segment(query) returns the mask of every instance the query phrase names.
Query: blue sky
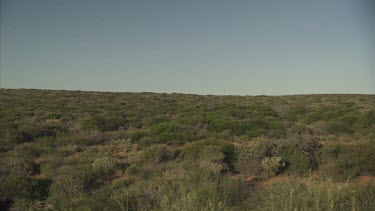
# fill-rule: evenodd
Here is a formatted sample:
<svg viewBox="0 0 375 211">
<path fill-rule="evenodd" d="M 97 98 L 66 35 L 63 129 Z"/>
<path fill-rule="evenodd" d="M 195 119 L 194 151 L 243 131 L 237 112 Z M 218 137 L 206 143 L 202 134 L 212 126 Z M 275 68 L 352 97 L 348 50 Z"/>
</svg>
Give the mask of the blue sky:
<svg viewBox="0 0 375 211">
<path fill-rule="evenodd" d="M 0 64 L 1 88 L 28 88 L 82 90 L 148 92 L 170 92 L 205 94 L 258 95 L 277 95 L 323 93 L 375 93 L 375 8 L 371 0 L 237 0 L 230 1 L 215 0 L 136 0 L 132 1 L 108 0 L 104 1 L 86 0 L 1 0 L 0 33 Z"/>
</svg>

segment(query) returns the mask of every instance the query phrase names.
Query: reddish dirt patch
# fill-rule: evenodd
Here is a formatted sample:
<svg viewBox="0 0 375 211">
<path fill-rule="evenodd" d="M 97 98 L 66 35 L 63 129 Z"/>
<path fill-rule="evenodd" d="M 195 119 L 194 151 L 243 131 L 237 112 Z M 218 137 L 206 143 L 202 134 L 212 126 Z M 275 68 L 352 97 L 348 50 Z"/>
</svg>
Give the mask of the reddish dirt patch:
<svg viewBox="0 0 375 211">
<path fill-rule="evenodd" d="M 358 181 L 357 183 L 361 185 L 370 185 L 375 186 L 375 176 L 360 176 L 358 177 Z"/>
<path fill-rule="evenodd" d="M 119 176 L 117 175 L 109 175 L 111 176 L 107 176 L 103 178 L 102 179 L 102 180 L 108 183 L 111 183 L 119 178 Z"/>
<path fill-rule="evenodd" d="M 248 182 L 254 182 L 254 179 L 257 177 L 253 176 L 248 176 L 244 179 Z"/>
<path fill-rule="evenodd" d="M 288 181 L 292 179 L 294 177 L 286 175 L 282 175 L 276 176 L 266 180 L 264 180 L 258 177 L 250 175 L 251 176 L 246 176 L 245 179 L 246 182 L 255 184 L 259 186 L 268 187 L 278 183 Z"/>
<path fill-rule="evenodd" d="M 292 179 L 292 177 L 290 176 L 285 175 L 281 175 L 279 176 L 273 177 L 267 180 L 262 183 L 263 186 L 271 186 L 275 184 L 287 181 Z"/>
<path fill-rule="evenodd" d="M 39 164 L 43 163 L 47 161 L 53 160 L 54 158 L 54 156 L 46 156 L 42 157 L 39 157 L 35 159 L 35 163 Z"/>
<path fill-rule="evenodd" d="M 43 179 L 44 177 L 44 175 L 42 174 L 38 174 L 34 175 L 34 178 L 37 179 Z"/>
</svg>

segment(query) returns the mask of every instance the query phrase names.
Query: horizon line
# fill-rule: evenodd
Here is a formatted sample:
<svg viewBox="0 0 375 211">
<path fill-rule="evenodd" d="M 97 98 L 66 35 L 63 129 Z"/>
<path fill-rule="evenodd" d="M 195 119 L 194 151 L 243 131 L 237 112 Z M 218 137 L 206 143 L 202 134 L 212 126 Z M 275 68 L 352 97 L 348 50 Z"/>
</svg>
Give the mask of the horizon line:
<svg viewBox="0 0 375 211">
<path fill-rule="evenodd" d="M 147 93 L 152 94 L 166 94 L 171 95 L 175 94 L 182 95 L 189 95 L 210 96 L 226 96 L 257 97 L 272 97 L 293 96 L 318 95 L 375 95 L 375 93 L 305 93 L 285 94 L 278 95 L 266 94 L 253 94 L 255 95 L 247 94 L 243 94 L 245 95 L 240 94 L 234 95 L 236 94 L 205 94 L 199 93 L 177 92 L 168 92 L 146 91 L 123 91 L 95 90 L 91 90 L 69 89 L 51 89 L 45 88 L 47 89 L 41 88 L 0 88 L 0 90 L 26 90 L 47 91 L 57 91 L 78 92 L 89 92 L 110 93 L 122 93 L 143 94 Z"/>
</svg>

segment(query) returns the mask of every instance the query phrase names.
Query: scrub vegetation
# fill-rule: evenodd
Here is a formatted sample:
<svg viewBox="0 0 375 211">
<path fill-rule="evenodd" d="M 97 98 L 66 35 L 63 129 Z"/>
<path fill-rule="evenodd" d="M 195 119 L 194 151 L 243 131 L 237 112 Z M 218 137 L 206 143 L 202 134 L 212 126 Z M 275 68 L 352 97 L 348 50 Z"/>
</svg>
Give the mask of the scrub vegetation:
<svg viewBox="0 0 375 211">
<path fill-rule="evenodd" d="M 375 187 L 373 183 L 375 174 L 375 95 L 307 95 L 285 96 L 208 96 L 179 94 L 132 93 L 30 90 L 22 89 L 14 90 L 0 89 L 0 210 L 211 210 L 375 210 Z"/>
</svg>

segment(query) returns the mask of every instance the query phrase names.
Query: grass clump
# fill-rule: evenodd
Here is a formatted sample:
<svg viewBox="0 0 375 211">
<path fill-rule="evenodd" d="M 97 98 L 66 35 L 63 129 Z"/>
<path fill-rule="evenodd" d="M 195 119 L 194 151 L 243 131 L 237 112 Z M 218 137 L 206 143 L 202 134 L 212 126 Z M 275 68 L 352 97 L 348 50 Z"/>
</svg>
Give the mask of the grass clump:
<svg viewBox="0 0 375 211">
<path fill-rule="evenodd" d="M 254 210 L 283 210 L 287 211 L 292 210 L 359 210 L 373 210 L 375 203 L 373 199 L 375 196 L 375 189 L 368 187 L 354 187 L 349 184 L 336 184 L 331 182 L 301 181 L 295 180 L 278 184 L 258 192 L 254 193 L 254 198 L 258 205 L 253 207 Z"/>
</svg>

